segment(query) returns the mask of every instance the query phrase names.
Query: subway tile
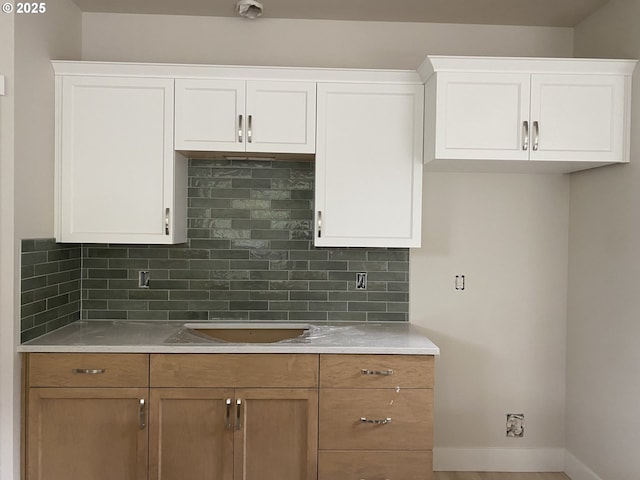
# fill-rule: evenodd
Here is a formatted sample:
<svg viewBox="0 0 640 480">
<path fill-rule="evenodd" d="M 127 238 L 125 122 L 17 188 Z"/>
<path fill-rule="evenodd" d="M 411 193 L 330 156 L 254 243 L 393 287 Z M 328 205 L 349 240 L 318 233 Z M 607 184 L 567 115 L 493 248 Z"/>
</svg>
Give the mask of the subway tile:
<svg viewBox="0 0 640 480">
<path fill-rule="evenodd" d="M 325 302 L 309 302 L 309 310 L 314 311 L 324 311 L 328 312 L 333 311 L 339 311 L 344 312 L 348 310 L 348 302 L 336 302 L 329 301 Z"/>
<path fill-rule="evenodd" d="M 274 290 L 259 291 L 255 290 L 254 291 L 248 292 L 250 300 L 261 301 L 271 301 L 269 300 L 278 301 L 283 301 L 288 300 L 290 292 L 286 291 Z"/>
<path fill-rule="evenodd" d="M 367 320 L 371 322 L 382 321 L 407 321 L 407 315 L 400 313 L 390 313 L 369 312 L 367 315 Z"/>
<path fill-rule="evenodd" d="M 289 298 L 292 300 L 305 300 L 322 301 L 326 301 L 328 297 L 328 292 L 324 291 L 290 291 L 289 294 Z M 286 291 L 282 293 L 287 293 Z"/>
<path fill-rule="evenodd" d="M 252 280 L 287 280 L 289 276 L 287 271 L 269 271 L 259 270 L 257 271 L 251 271 L 249 277 Z"/>
<path fill-rule="evenodd" d="M 348 304 L 348 311 L 365 311 L 369 312 L 374 311 L 382 312 L 386 311 L 386 304 L 382 302 L 349 301 Z"/>
<path fill-rule="evenodd" d="M 282 311 L 282 310 L 291 312 L 292 311 L 309 311 L 309 303 L 305 301 L 270 301 L 268 305 L 270 310 L 275 311 Z"/>
<path fill-rule="evenodd" d="M 329 321 L 359 322 L 363 322 L 367 321 L 367 312 L 329 312 L 328 317 Z"/>
<path fill-rule="evenodd" d="M 313 243 L 314 164 L 305 159 L 297 160 L 232 161 L 224 159 L 191 159 L 189 163 L 187 224 L 188 241 L 183 245 L 58 244 L 52 239 L 28 239 L 22 241 L 21 298 L 21 330 L 23 338 L 80 319 L 165 320 L 199 320 L 364 321 L 379 319 L 407 321 L 408 312 L 408 284 L 409 250 L 377 248 L 314 248 Z M 152 272 L 151 289 L 137 289 L 137 276 L 140 269 Z M 354 289 L 356 271 L 368 271 L 369 280 L 366 292 Z M 85 300 L 80 312 L 80 296 Z"/>
<path fill-rule="evenodd" d="M 289 319 L 290 313 L 286 311 L 249 311 L 249 320 L 256 321 L 286 321 Z"/>
<path fill-rule="evenodd" d="M 265 301 L 230 301 L 229 306 L 230 310 L 241 310 L 245 311 L 258 310 L 269 310 L 269 302 Z"/>
</svg>

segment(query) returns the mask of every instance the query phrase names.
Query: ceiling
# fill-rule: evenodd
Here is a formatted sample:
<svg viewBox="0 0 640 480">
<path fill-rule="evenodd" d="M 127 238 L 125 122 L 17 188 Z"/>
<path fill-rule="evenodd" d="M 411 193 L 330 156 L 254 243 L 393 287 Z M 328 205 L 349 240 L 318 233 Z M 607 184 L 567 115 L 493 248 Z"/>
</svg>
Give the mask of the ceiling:
<svg viewBox="0 0 640 480">
<path fill-rule="evenodd" d="M 450 23 L 574 27 L 609 0 L 260 0 L 264 7 L 263 18 L 310 19 L 376 21 Z M 235 0 L 72 0 L 85 12 L 135 13 L 232 17 L 236 16 Z"/>
</svg>

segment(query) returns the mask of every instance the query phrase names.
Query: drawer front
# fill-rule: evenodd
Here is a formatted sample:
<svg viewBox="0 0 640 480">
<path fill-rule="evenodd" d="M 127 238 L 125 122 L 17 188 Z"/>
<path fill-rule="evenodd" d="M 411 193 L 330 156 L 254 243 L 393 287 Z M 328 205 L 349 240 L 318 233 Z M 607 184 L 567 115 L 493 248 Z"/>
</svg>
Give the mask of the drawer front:
<svg viewBox="0 0 640 480">
<path fill-rule="evenodd" d="M 432 446 L 433 426 L 432 422 L 433 408 L 433 389 L 320 389 L 319 440 L 320 449 L 327 450 L 430 450 Z M 371 423 L 384 421 L 390 419 L 387 423 Z"/>
<path fill-rule="evenodd" d="M 47 353 L 31 353 L 28 357 L 28 372 L 29 386 L 35 387 L 148 387 L 148 369 L 149 359 L 147 354 L 91 354 L 71 353 L 67 354 Z"/>
<path fill-rule="evenodd" d="M 318 355 L 296 354 L 151 354 L 150 380 L 152 387 L 283 387 L 316 388 L 318 384 Z"/>
<path fill-rule="evenodd" d="M 398 386 L 402 388 L 433 388 L 433 380 L 434 357 L 425 355 L 321 355 L 320 366 L 320 386 L 326 388 L 394 388 Z"/>
<path fill-rule="evenodd" d="M 378 479 L 401 480 L 432 480 L 433 476 L 432 457 L 432 451 L 319 451 L 318 480 L 373 480 Z"/>
</svg>

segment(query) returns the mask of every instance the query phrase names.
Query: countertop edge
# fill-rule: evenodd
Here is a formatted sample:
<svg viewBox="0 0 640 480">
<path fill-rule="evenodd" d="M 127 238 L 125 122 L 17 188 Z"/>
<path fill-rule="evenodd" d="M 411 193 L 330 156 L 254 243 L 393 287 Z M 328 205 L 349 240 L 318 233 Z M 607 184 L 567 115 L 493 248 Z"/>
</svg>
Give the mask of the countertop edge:
<svg viewBox="0 0 640 480">
<path fill-rule="evenodd" d="M 440 352 L 438 347 L 415 348 L 409 347 L 405 348 L 389 347 L 331 347 L 325 346 L 311 347 L 307 345 L 293 346 L 270 346 L 262 347 L 250 345 L 216 346 L 200 345 L 190 345 L 180 346 L 173 345 L 167 346 L 98 346 L 26 345 L 20 345 L 17 349 L 18 353 L 145 353 L 149 354 L 156 353 L 188 353 L 201 354 L 205 353 L 214 354 L 234 353 L 251 354 L 257 353 L 264 354 L 289 354 L 293 353 L 306 354 L 381 354 L 404 355 L 426 355 L 439 356 Z"/>
</svg>

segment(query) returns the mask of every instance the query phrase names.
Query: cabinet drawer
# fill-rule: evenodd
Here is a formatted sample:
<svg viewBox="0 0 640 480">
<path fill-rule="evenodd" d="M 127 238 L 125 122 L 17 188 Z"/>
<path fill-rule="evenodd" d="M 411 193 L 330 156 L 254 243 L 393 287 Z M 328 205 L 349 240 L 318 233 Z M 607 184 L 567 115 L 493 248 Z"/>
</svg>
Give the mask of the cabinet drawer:
<svg viewBox="0 0 640 480">
<path fill-rule="evenodd" d="M 320 386 L 326 388 L 397 388 L 433 388 L 433 380 L 434 357 L 424 355 L 321 355 L 320 364 Z"/>
<path fill-rule="evenodd" d="M 432 448 L 432 439 L 433 389 L 320 389 L 319 438 L 320 449 L 343 450 L 428 450 Z M 388 423 L 378 424 L 369 422 L 382 421 L 389 419 Z"/>
<path fill-rule="evenodd" d="M 153 387 L 282 387 L 316 388 L 318 384 L 318 355 L 296 354 L 151 354 L 150 381 Z"/>
<path fill-rule="evenodd" d="M 71 353 L 67 354 L 33 353 L 28 355 L 29 386 L 34 387 L 143 387 L 148 385 L 148 354 L 81 354 Z"/>
<path fill-rule="evenodd" d="M 319 461 L 318 480 L 367 480 L 372 479 L 407 480 L 432 480 L 433 476 L 432 469 L 432 451 L 319 451 Z"/>
</svg>

